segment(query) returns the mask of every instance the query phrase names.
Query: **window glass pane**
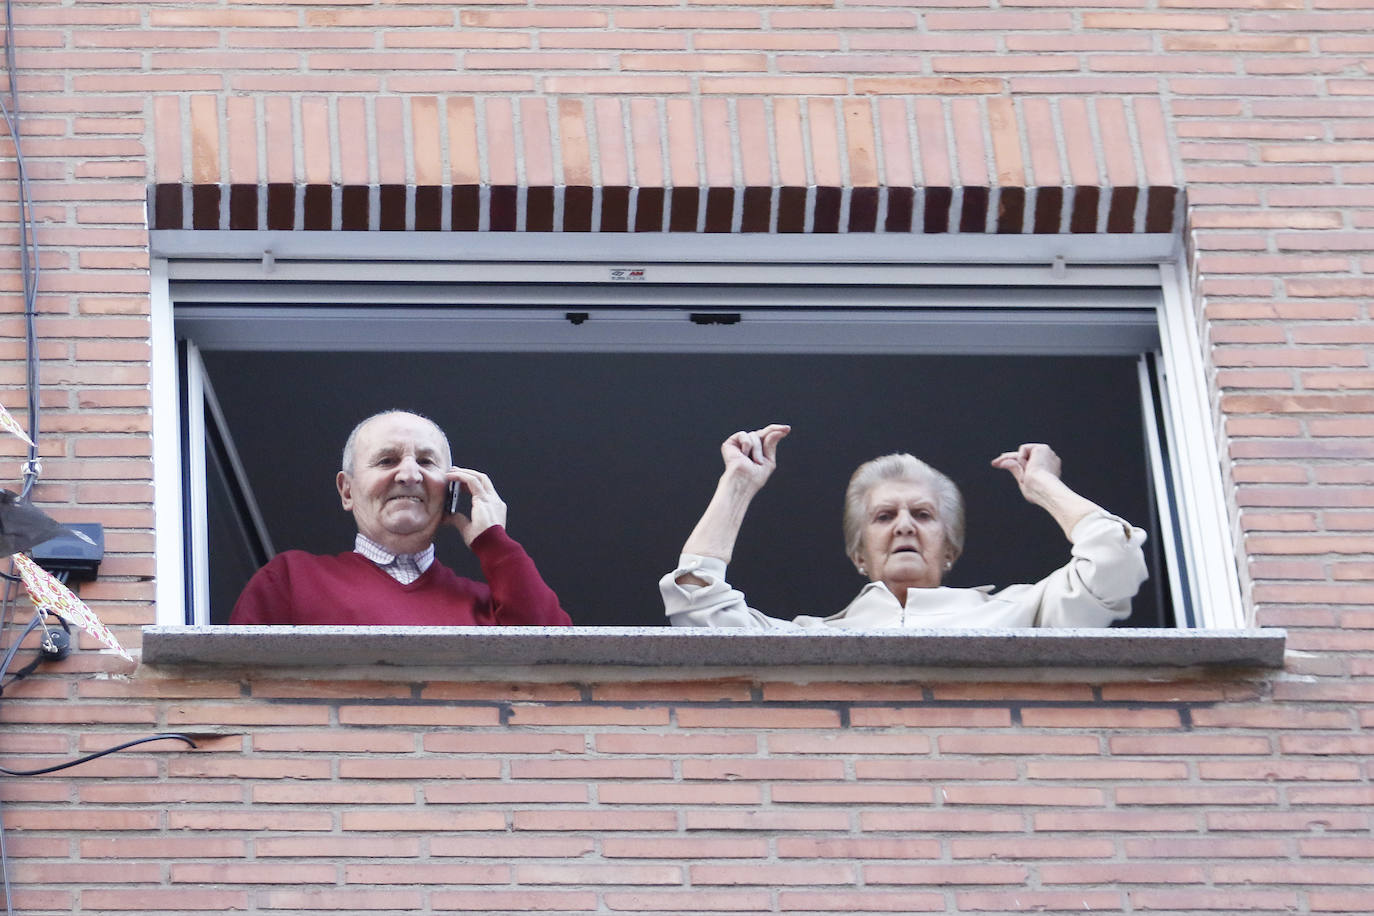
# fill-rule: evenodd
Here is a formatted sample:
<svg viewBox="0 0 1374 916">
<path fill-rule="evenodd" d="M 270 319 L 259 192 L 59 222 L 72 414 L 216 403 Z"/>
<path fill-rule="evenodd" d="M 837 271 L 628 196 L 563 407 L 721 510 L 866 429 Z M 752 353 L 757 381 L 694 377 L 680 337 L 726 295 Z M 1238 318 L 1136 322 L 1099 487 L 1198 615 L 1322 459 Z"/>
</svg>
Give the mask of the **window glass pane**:
<svg viewBox="0 0 1374 916">
<path fill-rule="evenodd" d="M 782 446 L 779 470 L 750 511 L 729 576 L 757 608 L 778 616 L 838 611 L 862 583 L 844 555 L 840 527 L 843 489 L 856 464 L 887 451 L 910 451 L 955 478 L 969 503 L 967 549 L 947 583 L 962 586 L 1033 581 L 1066 562 L 1068 545 L 1049 516 L 1023 502 L 1010 476 L 987 465 L 992 457 L 1025 441 L 1049 441 L 1064 459 L 1066 480 L 1078 491 L 1156 535 L 1151 509 L 1135 357 L 743 354 L 203 352 L 204 362 L 275 547 L 330 553 L 351 549 L 353 528 L 333 489 L 340 448 L 353 422 L 376 410 L 403 406 L 428 414 L 450 434 L 457 462 L 487 471 L 510 508 L 510 533 L 525 545 L 577 624 L 654 625 L 663 622 L 656 580 L 673 567 L 683 540 L 706 504 L 720 470 L 719 442 L 731 432 L 773 421 L 790 422 L 795 432 Z M 1127 626 L 1171 625 L 1164 599 L 1147 583 Z M 464 575 L 480 574 L 455 531 L 441 534 L 438 557 Z M 217 570 L 212 620 L 225 621 L 227 580 L 243 577 L 242 563 L 229 551 L 230 570 Z M 1154 550 L 1150 550 L 1152 584 L 1163 580 Z"/>
<path fill-rule="evenodd" d="M 209 558 L 209 599 L 211 608 L 225 610 L 223 622 L 247 579 L 266 561 L 247 521 L 247 514 L 237 497 L 235 485 L 221 450 L 215 447 L 213 431 L 207 423 L 206 472 L 207 551 Z"/>
</svg>

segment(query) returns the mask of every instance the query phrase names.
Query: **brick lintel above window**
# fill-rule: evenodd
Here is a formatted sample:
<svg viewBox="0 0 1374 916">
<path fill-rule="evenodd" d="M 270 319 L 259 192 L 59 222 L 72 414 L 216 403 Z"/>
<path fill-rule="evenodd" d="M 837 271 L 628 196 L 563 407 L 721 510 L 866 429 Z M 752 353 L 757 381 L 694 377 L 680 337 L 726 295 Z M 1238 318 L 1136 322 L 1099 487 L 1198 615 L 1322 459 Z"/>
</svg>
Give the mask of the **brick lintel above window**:
<svg viewBox="0 0 1374 916">
<path fill-rule="evenodd" d="M 149 188 L 150 226 L 158 230 L 675 233 L 1166 234 L 1179 232 L 1183 196 L 1159 99 L 1151 97 L 745 97 L 677 98 L 453 96 L 355 97 L 175 95 L 156 98 L 155 182 Z"/>
</svg>

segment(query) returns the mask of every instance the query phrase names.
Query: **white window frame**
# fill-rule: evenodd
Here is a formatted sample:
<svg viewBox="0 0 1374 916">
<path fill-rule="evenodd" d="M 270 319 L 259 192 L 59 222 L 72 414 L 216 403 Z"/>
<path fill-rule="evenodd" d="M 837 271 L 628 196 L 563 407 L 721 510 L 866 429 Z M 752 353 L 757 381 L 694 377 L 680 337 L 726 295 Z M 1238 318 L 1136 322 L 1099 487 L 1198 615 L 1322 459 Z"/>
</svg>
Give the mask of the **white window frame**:
<svg viewBox="0 0 1374 916">
<path fill-rule="evenodd" d="M 651 264 L 659 276 L 679 282 L 701 282 L 707 272 L 720 282 L 768 282 L 782 266 L 795 278 L 810 272 L 859 284 L 889 282 L 1046 287 L 1140 285 L 1144 275 L 1158 278 L 1161 302 L 1157 309 L 1163 426 L 1171 443 L 1172 479 L 1155 478 L 1156 487 L 1172 486 L 1179 510 L 1174 537 L 1164 538 L 1169 566 L 1186 579 L 1196 629 L 1240 629 L 1247 625 L 1213 419 L 1186 272 L 1176 238 L 1160 236 L 798 236 L 626 236 L 494 233 L 456 239 L 405 233 L 153 232 L 152 293 L 152 365 L 157 621 L 162 626 L 182 626 L 187 569 L 203 567 L 203 532 L 191 532 L 202 555 L 188 558 L 183 545 L 182 460 L 203 461 L 203 456 L 182 456 L 177 349 L 173 325 L 172 279 L 376 279 L 379 269 L 396 279 L 489 278 L 542 275 L 563 283 L 607 280 L 608 271 Z M 193 576 L 204 589 L 204 569 Z"/>
</svg>

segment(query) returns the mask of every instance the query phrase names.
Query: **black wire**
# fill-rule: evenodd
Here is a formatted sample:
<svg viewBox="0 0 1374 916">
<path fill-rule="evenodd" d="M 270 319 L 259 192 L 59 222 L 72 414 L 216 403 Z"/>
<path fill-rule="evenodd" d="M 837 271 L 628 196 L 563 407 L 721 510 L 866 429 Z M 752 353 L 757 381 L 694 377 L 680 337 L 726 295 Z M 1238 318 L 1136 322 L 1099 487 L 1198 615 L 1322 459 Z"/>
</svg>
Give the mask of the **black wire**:
<svg viewBox="0 0 1374 916">
<path fill-rule="evenodd" d="M 26 637 L 35 629 L 42 625 L 41 612 L 36 611 L 30 622 L 23 632 L 10 645 L 0 664 L 0 683 L 8 672 L 11 663 Z M 0 684 L 0 692 L 4 687 L 9 684 Z"/>
<path fill-rule="evenodd" d="M 29 770 L 14 770 L 0 766 L 0 774 L 15 776 L 36 776 L 56 772 L 78 766 L 110 754 L 122 751 L 132 747 L 160 740 L 179 740 L 194 748 L 198 747 L 195 741 L 187 735 L 176 733 L 161 733 L 126 742 L 85 756 L 46 767 Z M 3 884 L 7 916 L 13 916 L 12 900 L 8 870 L 8 859 L 5 847 L 5 832 L 2 818 L 0 821 L 0 880 Z M 37 610 L 25 631 L 10 647 L 0 664 L 0 681 L 4 677 L 14 656 L 23 640 L 33 630 L 42 624 L 42 612 Z"/>
<path fill-rule="evenodd" d="M 26 327 L 29 438 L 33 444 L 29 447 L 20 499 L 28 498 L 38 475 L 39 396 L 38 389 L 39 379 L 36 334 L 36 301 L 40 269 L 29 179 L 22 149 L 19 125 L 20 115 L 17 81 L 12 0 L 4 0 L 6 16 L 5 29 L 5 69 L 8 87 L 8 105 L 0 97 L 0 108 L 13 142 L 18 182 L 18 218 L 20 265 L 23 284 Z"/>
<path fill-rule="evenodd" d="M 0 774 L 16 776 L 34 776 L 55 772 L 77 766 L 116 752 L 146 743 L 162 740 L 177 740 L 185 742 L 192 748 L 198 747 L 194 740 L 186 735 L 178 733 L 160 733 L 155 735 L 132 740 L 73 760 L 47 767 L 31 770 L 16 770 L 0 767 Z M 21 636 L 13 642 L 0 662 L 0 681 L 4 678 L 15 655 L 28 634 L 43 624 L 43 616 L 41 610 L 36 612 Z M 0 841 L 3 840 L 3 827 L 0 825 Z M 4 855 L 0 852 L 0 863 Z"/>
<path fill-rule="evenodd" d="M 194 749 L 198 747 L 193 739 L 185 735 L 177 733 L 163 733 L 134 740 L 87 755 L 83 757 L 48 767 L 31 770 L 11 770 L 0 766 L 0 773 L 15 776 L 35 776 L 54 772 L 77 766 L 116 752 L 149 742 L 171 739 L 183 741 Z"/>
<path fill-rule="evenodd" d="M 12 0 L 5 0 L 6 19 L 5 34 L 6 39 L 5 60 L 7 72 L 13 74 L 16 70 L 14 59 L 13 24 Z M 8 85 L 8 92 L 11 102 L 11 106 L 17 110 L 17 91 L 12 79 Z"/>
<path fill-rule="evenodd" d="M 14 564 L 12 556 L 10 562 L 10 572 L 4 574 L 4 583 L 3 596 L 0 600 L 0 644 L 3 644 L 5 632 L 9 627 L 15 600 L 15 583 L 22 581 L 20 577 L 13 574 Z M 1 676 L 4 670 L 0 669 Z"/>
<path fill-rule="evenodd" d="M 24 466 L 20 499 L 28 498 L 38 474 L 39 398 L 38 386 L 39 378 L 35 323 L 39 265 L 28 175 L 21 146 L 14 33 L 13 0 L 4 0 L 5 14 L 4 39 L 4 61 L 9 100 L 8 107 L 0 98 L 0 108 L 12 138 L 18 179 L 17 186 L 20 265 L 25 305 L 29 439 L 28 459 Z M 6 915 L 14 916 L 3 820 L 0 818 L 0 880 L 3 884 Z M 6 575 L 3 599 L 0 603 L 0 638 L 4 634 L 11 612 L 14 588 L 14 581 Z M 1 679 L 13 655 L 12 649 L 0 670 Z M 13 643 L 15 649 L 22 641 L 22 637 Z M 41 617 L 36 614 L 35 620 L 41 622 Z"/>
<path fill-rule="evenodd" d="M 4 690 L 33 673 L 44 660 L 59 660 L 67 654 L 53 655 L 48 654 L 55 649 L 55 644 L 51 641 L 51 629 L 43 620 L 44 616 L 42 610 L 36 610 L 35 615 L 28 626 L 7 652 L 0 664 L 0 698 Z M 44 638 L 36 655 L 27 665 L 15 672 L 7 682 L 3 680 L 17 651 L 28 634 L 40 626 L 44 629 Z M 61 628 L 70 640 L 71 628 L 66 619 L 59 615 L 53 614 Z"/>
</svg>

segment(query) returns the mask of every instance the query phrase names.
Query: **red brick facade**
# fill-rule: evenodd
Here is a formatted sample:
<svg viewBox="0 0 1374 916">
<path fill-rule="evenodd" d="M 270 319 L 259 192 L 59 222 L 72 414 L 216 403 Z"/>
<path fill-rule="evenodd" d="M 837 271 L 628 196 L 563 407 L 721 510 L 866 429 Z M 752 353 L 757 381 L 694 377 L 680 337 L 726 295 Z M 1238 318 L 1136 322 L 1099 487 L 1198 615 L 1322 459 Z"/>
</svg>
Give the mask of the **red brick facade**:
<svg viewBox="0 0 1374 916">
<path fill-rule="evenodd" d="M 13 907 L 25 913 L 174 912 L 895 912 L 1368 913 L 1374 906 L 1374 536 L 1374 375 L 1369 300 L 1374 293 L 1374 13 L 1369 0 L 1130 0 L 1108 3 L 614 3 L 54 3 L 17 0 L 13 7 L 22 142 L 38 232 L 43 474 L 34 499 L 65 521 L 101 521 L 108 535 L 101 577 L 80 593 L 131 649 L 155 617 L 149 229 L 270 221 L 274 185 L 300 195 L 302 216 L 342 229 L 355 211 L 306 207 L 311 188 L 377 188 L 376 231 L 595 230 L 760 232 L 1160 232 L 1160 195 L 1185 243 L 1248 608 L 1258 625 L 1287 627 L 1289 658 L 1282 672 L 935 671 L 718 677 L 696 670 L 665 683 L 600 668 L 472 682 L 450 672 L 355 672 L 303 680 L 274 671 L 139 672 L 82 640 L 82 651 L 3 692 L 3 765 L 31 769 L 158 731 L 219 732 L 192 752 L 170 743 L 113 755 L 71 771 L 0 781 Z M 0 400 L 23 421 L 25 370 L 13 143 L 2 143 Z M 515 188 L 524 208 L 448 209 L 450 225 L 434 225 L 423 194 Z M 909 221 L 869 219 L 865 189 L 921 191 Z M 666 202 L 637 223 L 615 203 L 621 187 Z M 1073 224 L 1078 188 L 1099 196 L 1090 226 Z M 415 186 L 398 226 L 381 189 Z M 929 210 L 935 189 L 959 190 L 960 208 Z M 22 444 L 0 438 L 15 484 Z"/>
</svg>

